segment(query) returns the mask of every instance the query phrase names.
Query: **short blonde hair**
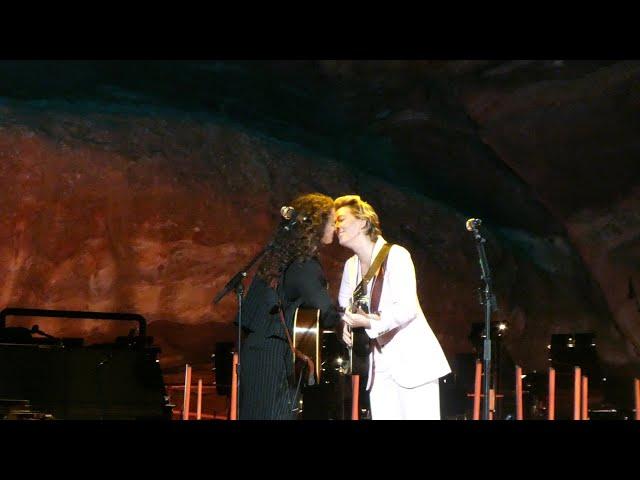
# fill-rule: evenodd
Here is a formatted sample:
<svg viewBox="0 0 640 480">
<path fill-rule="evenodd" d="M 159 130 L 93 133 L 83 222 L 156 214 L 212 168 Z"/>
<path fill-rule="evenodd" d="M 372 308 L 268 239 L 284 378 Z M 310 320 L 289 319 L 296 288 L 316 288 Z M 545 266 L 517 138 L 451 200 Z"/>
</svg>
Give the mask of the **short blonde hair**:
<svg viewBox="0 0 640 480">
<path fill-rule="evenodd" d="M 362 200 L 359 195 L 348 195 L 339 197 L 334 200 L 334 207 L 337 210 L 343 207 L 349 207 L 351 212 L 356 218 L 366 220 L 365 232 L 373 242 L 377 241 L 378 237 L 382 234 L 378 215 L 370 204 Z"/>
</svg>

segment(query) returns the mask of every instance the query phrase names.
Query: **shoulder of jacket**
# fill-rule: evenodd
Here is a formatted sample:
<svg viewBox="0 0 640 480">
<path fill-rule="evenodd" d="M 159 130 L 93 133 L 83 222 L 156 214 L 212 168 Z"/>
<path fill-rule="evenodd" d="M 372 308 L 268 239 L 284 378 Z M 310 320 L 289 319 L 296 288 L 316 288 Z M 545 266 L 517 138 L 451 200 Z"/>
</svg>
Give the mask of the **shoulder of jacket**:
<svg viewBox="0 0 640 480">
<path fill-rule="evenodd" d="M 392 245 L 389 251 L 389 255 L 397 256 L 410 257 L 410 252 L 404 247 L 400 245 L 396 244 L 392 244 Z"/>
</svg>

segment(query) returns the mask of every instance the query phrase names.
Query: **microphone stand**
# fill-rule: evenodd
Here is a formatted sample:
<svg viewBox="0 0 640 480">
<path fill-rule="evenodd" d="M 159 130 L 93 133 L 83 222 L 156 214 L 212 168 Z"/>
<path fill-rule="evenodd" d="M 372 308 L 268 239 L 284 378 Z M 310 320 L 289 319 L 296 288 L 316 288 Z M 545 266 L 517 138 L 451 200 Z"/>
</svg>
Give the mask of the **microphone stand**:
<svg viewBox="0 0 640 480">
<path fill-rule="evenodd" d="M 487 257 L 484 246 L 486 239 L 481 236 L 476 226 L 472 226 L 471 229 L 475 239 L 479 257 L 479 261 L 482 272 L 482 279 L 484 282 L 484 299 L 480 299 L 485 308 L 485 333 L 483 353 L 484 367 L 484 389 L 483 420 L 489 420 L 491 369 L 491 336 L 490 338 L 491 325 L 490 318 L 492 309 L 498 308 L 492 291 L 491 278 Z"/>
<path fill-rule="evenodd" d="M 238 361 L 236 369 L 237 381 L 237 419 L 240 419 L 240 392 L 241 384 L 240 380 L 241 358 L 241 343 L 242 321 L 242 306 L 244 290 L 242 281 L 246 277 L 248 272 L 258 260 L 262 258 L 267 252 L 273 248 L 274 239 L 272 239 L 254 258 L 230 279 L 222 290 L 218 292 L 213 301 L 215 305 L 226 295 L 233 289 L 236 294 L 238 305 L 237 322 L 238 326 L 237 341 L 237 345 Z M 289 231 L 291 227 L 297 223 L 297 219 L 294 217 L 282 225 L 283 229 Z"/>
</svg>

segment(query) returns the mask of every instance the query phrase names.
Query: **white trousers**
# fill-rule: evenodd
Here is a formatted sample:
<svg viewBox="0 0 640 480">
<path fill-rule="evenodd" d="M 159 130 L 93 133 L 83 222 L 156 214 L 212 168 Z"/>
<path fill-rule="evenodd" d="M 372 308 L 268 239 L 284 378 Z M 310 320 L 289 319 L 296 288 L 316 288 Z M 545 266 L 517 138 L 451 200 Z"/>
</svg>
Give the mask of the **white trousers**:
<svg viewBox="0 0 640 480">
<path fill-rule="evenodd" d="M 370 394 L 371 415 L 373 420 L 440 420 L 440 407 L 439 384 L 438 379 L 413 388 L 406 388 L 399 386 L 387 372 L 375 372 Z"/>
</svg>

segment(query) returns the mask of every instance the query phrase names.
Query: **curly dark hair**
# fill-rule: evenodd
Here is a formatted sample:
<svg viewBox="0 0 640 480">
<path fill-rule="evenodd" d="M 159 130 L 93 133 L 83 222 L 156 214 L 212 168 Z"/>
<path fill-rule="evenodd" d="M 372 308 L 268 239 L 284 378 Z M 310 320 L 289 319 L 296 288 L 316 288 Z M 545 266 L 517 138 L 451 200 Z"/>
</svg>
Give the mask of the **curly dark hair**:
<svg viewBox="0 0 640 480">
<path fill-rule="evenodd" d="M 258 268 L 257 275 L 269 283 L 276 281 L 289 265 L 295 261 L 303 261 L 316 255 L 318 249 L 331 213 L 334 207 L 334 203 L 331 197 L 318 193 L 312 193 L 299 196 L 291 203 L 298 217 L 297 223 L 290 229 L 286 230 L 280 226 L 273 240 L 273 248 L 266 253 Z"/>
</svg>

